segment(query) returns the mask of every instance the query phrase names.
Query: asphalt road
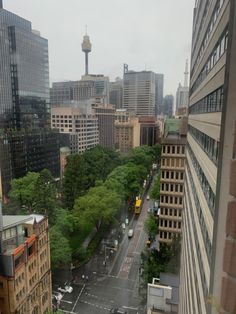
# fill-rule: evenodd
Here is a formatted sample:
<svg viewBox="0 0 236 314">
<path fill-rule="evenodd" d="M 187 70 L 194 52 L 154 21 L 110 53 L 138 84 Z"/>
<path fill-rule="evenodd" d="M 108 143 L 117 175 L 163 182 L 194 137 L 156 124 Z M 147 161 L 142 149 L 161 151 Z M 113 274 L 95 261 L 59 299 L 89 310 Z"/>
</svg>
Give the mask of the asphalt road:
<svg viewBox="0 0 236 314">
<path fill-rule="evenodd" d="M 72 293 L 62 293 L 63 296 L 60 302 L 59 308 L 66 313 L 96 314 L 109 313 L 111 308 L 116 307 L 126 309 L 127 313 L 132 314 L 141 314 L 145 313 L 146 305 L 140 293 L 139 286 L 139 278 L 140 254 L 144 247 L 147 239 L 143 229 L 144 222 L 150 202 L 145 199 L 140 215 L 132 218 L 125 230 L 121 228 L 113 230 L 107 239 L 105 239 L 90 261 L 79 269 L 73 271 L 73 276 L 71 273 L 65 274 L 60 274 L 54 277 L 53 294 L 57 296 L 58 290 L 59 282 L 64 275 L 63 279 L 73 277 L 74 283 L 70 285 L 74 288 Z M 114 240 L 119 240 L 118 251 L 111 250 L 109 247 L 114 245 Z M 128 238 L 128 229 L 134 229 L 134 233 L 131 239 Z M 119 237 L 122 231 L 123 235 Z M 106 263 L 104 264 L 106 254 Z"/>
</svg>

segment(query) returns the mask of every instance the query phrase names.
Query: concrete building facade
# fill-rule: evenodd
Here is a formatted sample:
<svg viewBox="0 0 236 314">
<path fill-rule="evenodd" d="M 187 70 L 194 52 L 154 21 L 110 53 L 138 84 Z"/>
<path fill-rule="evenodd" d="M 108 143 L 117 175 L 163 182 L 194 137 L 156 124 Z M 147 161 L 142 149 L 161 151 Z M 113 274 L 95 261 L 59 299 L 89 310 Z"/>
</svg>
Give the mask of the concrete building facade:
<svg viewBox="0 0 236 314">
<path fill-rule="evenodd" d="M 123 80 L 119 78 L 116 78 L 115 82 L 110 82 L 109 87 L 109 103 L 114 106 L 115 106 L 116 109 L 120 109 L 123 108 Z"/>
<path fill-rule="evenodd" d="M 167 121 L 166 133 L 164 137 L 161 141 L 162 150 L 161 157 L 160 193 L 160 203 L 159 226 L 159 233 L 158 237 L 160 243 L 170 243 L 175 238 L 181 236 L 182 218 L 183 207 L 184 185 L 185 153 L 186 145 L 186 131 L 179 125 L 187 122 L 174 119 Z"/>
<path fill-rule="evenodd" d="M 71 153 L 81 153 L 87 149 L 94 147 L 99 144 L 98 118 L 91 112 L 89 113 L 84 112 L 81 108 L 65 107 L 53 107 L 51 110 L 51 125 L 52 129 L 58 129 L 60 133 L 69 134 L 70 138 L 70 147 Z"/>
<path fill-rule="evenodd" d="M 4 216 L 0 213 L 1 217 L 0 230 L 1 251 L 0 260 L 0 312 L 6 314 L 20 313 L 18 314 L 32 313 L 43 314 L 50 310 L 52 306 L 51 269 L 50 271 L 50 253 L 48 227 L 48 222 L 46 218 L 40 215 L 18 216 Z"/>
<path fill-rule="evenodd" d="M 99 138 L 99 144 L 103 147 L 112 149 L 115 145 L 115 110 L 114 106 L 110 105 L 97 104 L 93 106 L 93 110 L 94 114 L 97 118 L 98 122 Z"/>
<path fill-rule="evenodd" d="M 235 1 L 225 0 L 217 1 L 198 1 L 194 10 L 192 45 L 189 111 L 187 143 L 185 193 L 184 203 L 182 249 L 180 285 L 180 313 L 208 313 L 235 313 L 236 309 L 235 260 L 236 260 L 235 237 L 236 216 L 235 203 L 235 133 L 236 111 L 235 105 L 236 97 L 235 91 L 236 25 L 236 14 Z"/>
</svg>

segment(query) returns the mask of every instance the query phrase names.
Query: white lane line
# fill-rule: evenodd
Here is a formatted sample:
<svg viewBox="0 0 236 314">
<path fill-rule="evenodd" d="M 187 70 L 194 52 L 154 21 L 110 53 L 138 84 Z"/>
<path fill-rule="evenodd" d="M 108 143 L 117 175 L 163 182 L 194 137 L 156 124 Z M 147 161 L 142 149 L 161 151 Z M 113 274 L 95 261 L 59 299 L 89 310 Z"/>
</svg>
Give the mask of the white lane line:
<svg viewBox="0 0 236 314">
<path fill-rule="evenodd" d="M 82 293 L 85 287 L 85 284 L 84 284 L 79 294 L 73 307 L 71 312 L 73 312 L 75 308 Z"/>
<path fill-rule="evenodd" d="M 60 302 L 64 302 L 70 304 L 74 303 L 72 301 L 68 301 L 61 299 Z"/>
<path fill-rule="evenodd" d="M 92 306 L 99 308 L 103 310 L 111 311 L 109 310 L 111 309 L 100 305 L 98 305 L 84 300 L 80 300 L 81 303 L 84 303 L 89 305 Z"/>
<path fill-rule="evenodd" d="M 134 307 L 130 306 L 132 307 L 126 306 L 122 306 L 122 308 L 127 309 L 134 310 L 138 310 L 138 307 Z"/>
</svg>

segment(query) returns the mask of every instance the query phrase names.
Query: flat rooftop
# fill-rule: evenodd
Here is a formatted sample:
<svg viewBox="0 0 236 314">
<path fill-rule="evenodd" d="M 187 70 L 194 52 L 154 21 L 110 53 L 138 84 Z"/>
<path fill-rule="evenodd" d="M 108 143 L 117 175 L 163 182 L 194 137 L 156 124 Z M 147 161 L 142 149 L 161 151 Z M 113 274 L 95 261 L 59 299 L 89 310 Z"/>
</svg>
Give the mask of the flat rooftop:
<svg viewBox="0 0 236 314">
<path fill-rule="evenodd" d="M 25 223 L 32 224 L 33 224 L 35 220 L 37 223 L 44 219 L 44 215 L 32 214 L 30 215 L 3 215 L 3 230 Z"/>
</svg>

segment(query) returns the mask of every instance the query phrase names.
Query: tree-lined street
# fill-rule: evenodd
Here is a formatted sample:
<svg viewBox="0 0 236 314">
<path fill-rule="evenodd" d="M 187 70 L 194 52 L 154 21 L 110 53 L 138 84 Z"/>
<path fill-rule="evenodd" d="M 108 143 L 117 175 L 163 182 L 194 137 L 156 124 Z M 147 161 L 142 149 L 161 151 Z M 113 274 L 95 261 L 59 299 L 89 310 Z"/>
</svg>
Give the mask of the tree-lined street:
<svg viewBox="0 0 236 314">
<path fill-rule="evenodd" d="M 108 250 L 106 263 L 104 266 L 105 248 L 106 243 L 112 243 L 118 233 L 117 229 L 109 238 L 104 240 L 90 261 L 85 265 L 73 271 L 73 276 L 74 282 L 71 287 L 75 288 L 71 294 L 65 293 L 60 303 L 60 309 L 69 313 L 82 313 L 87 314 L 104 313 L 109 312 L 111 308 L 117 307 L 125 309 L 129 313 L 145 313 L 145 305 L 140 294 L 139 285 L 140 255 L 145 245 L 147 238 L 144 229 L 144 221 L 146 217 L 149 201 L 144 200 L 142 211 L 138 217 L 133 217 L 129 224 L 123 232 L 123 237 L 118 247 L 118 251 Z M 127 235 L 129 227 L 133 229 L 135 233 L 130 240 Z M 53 291 L 56 292 L 56 284 Z"/>
</svg>

